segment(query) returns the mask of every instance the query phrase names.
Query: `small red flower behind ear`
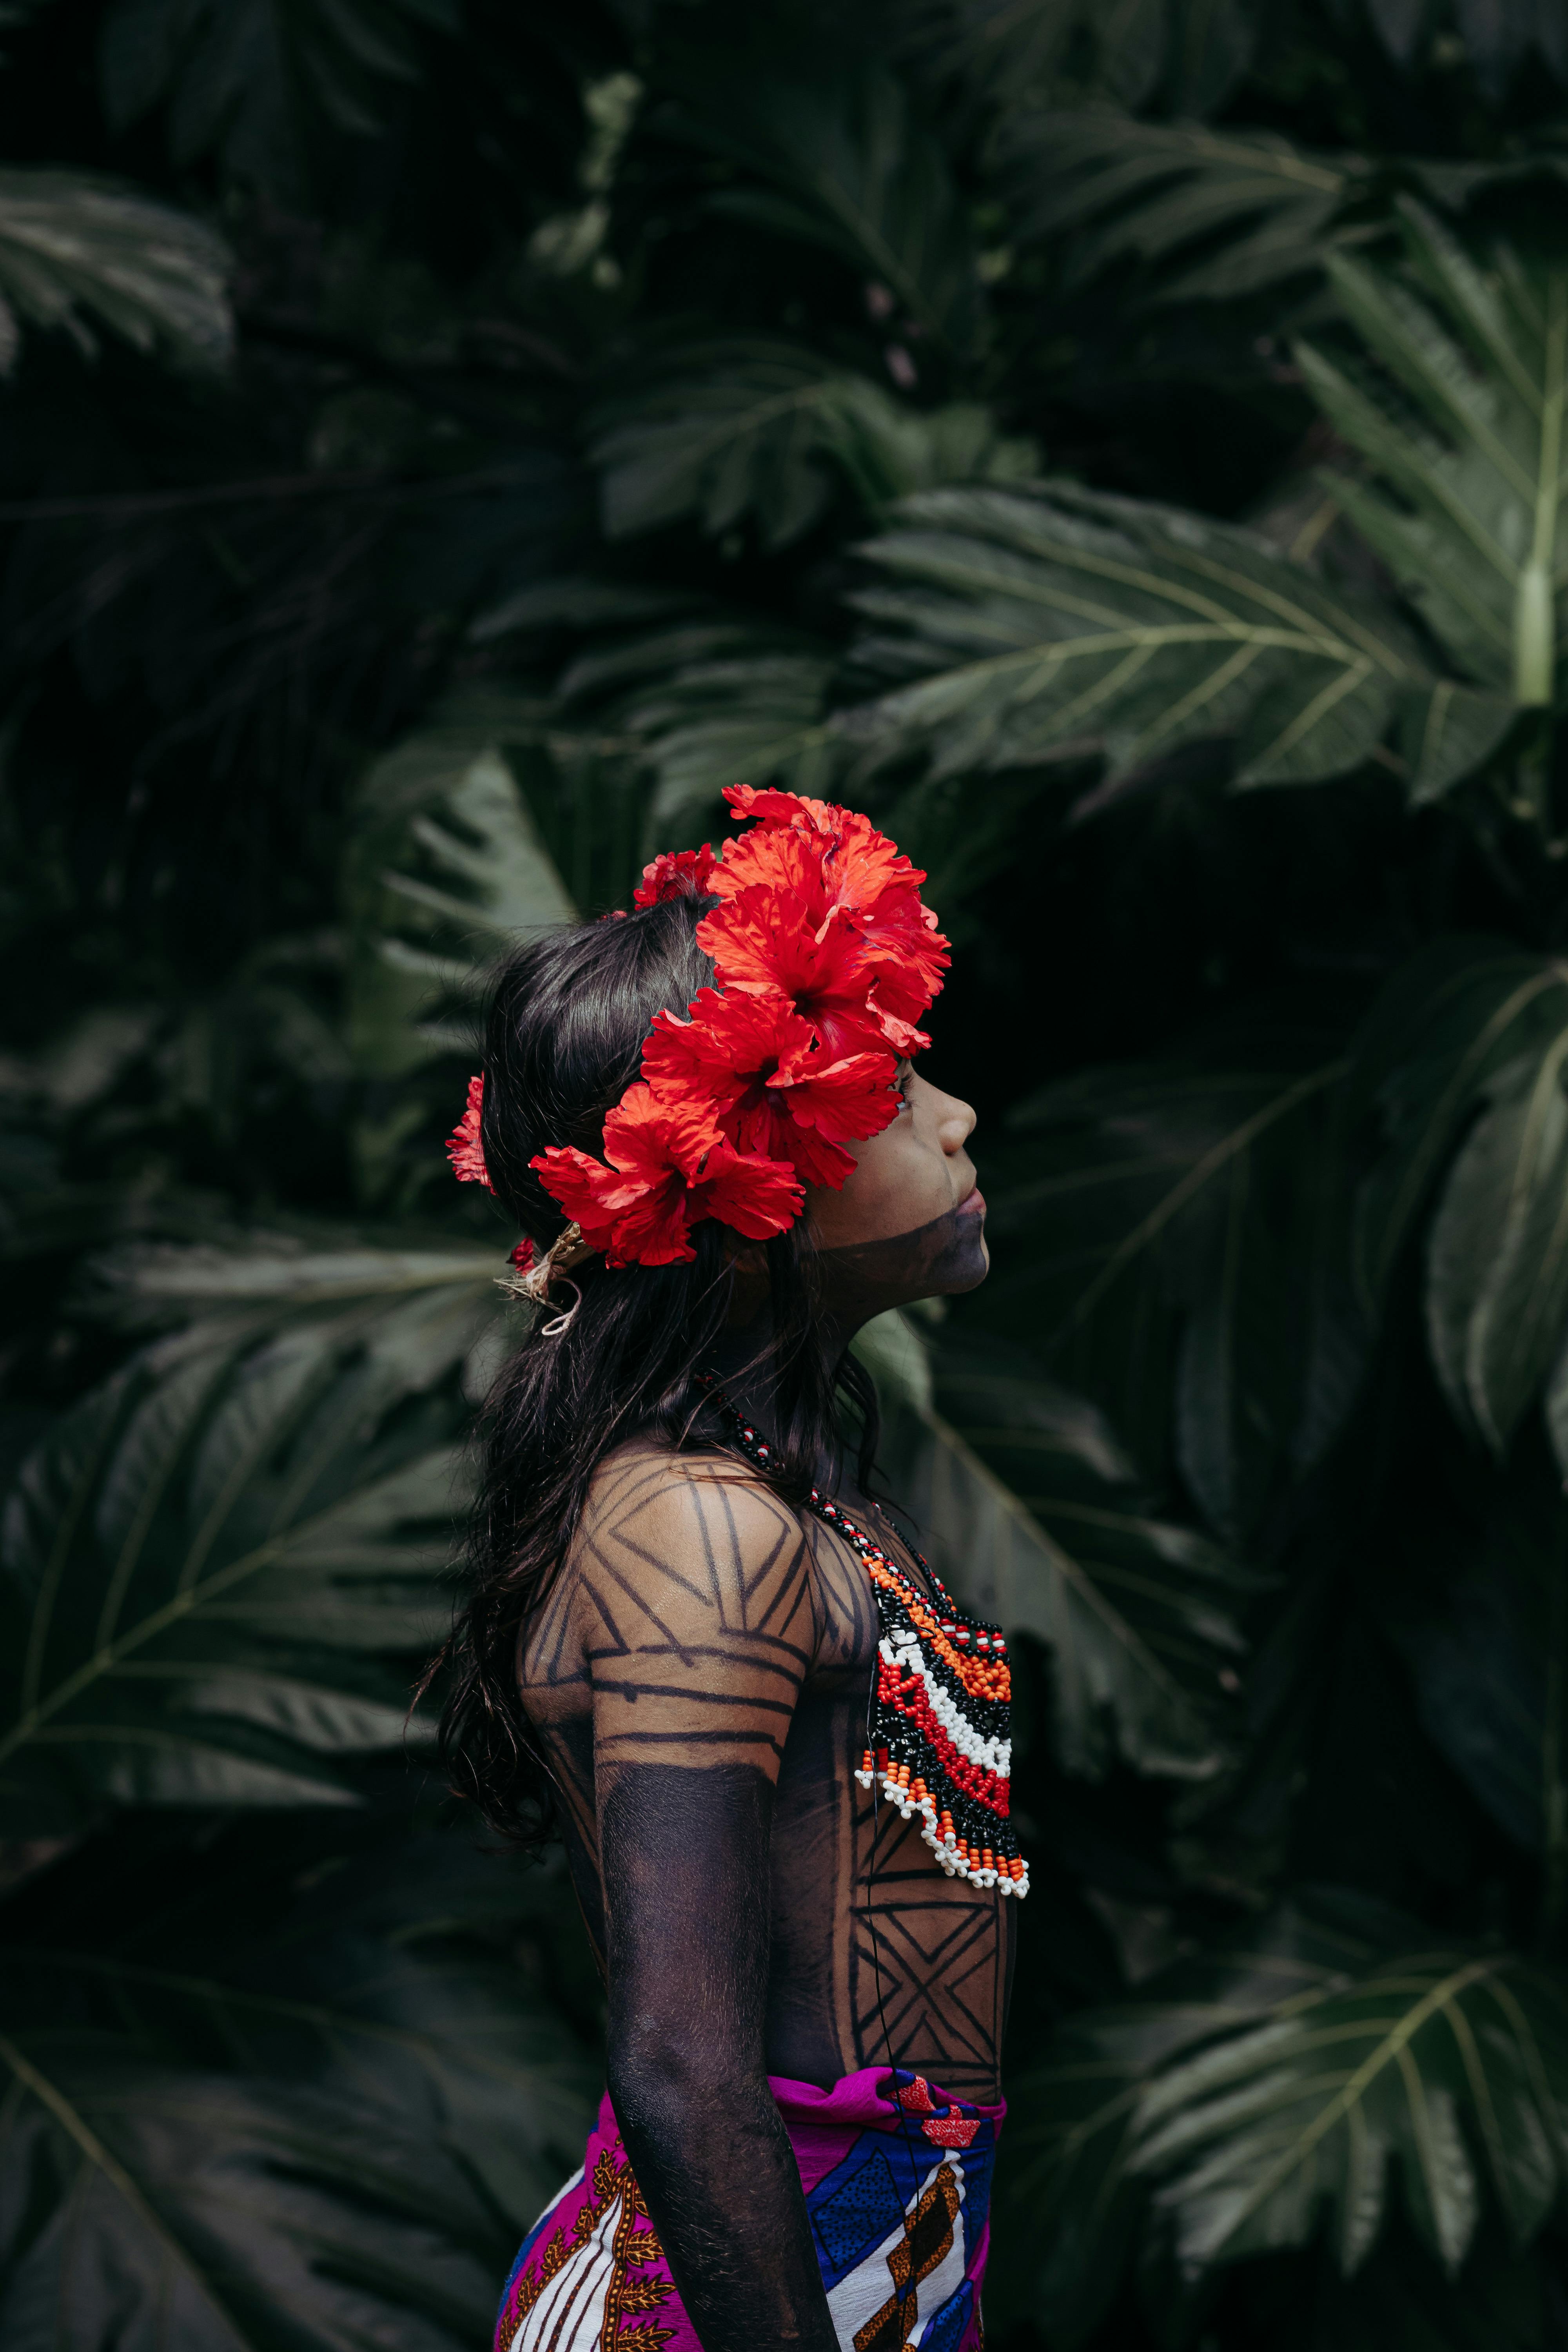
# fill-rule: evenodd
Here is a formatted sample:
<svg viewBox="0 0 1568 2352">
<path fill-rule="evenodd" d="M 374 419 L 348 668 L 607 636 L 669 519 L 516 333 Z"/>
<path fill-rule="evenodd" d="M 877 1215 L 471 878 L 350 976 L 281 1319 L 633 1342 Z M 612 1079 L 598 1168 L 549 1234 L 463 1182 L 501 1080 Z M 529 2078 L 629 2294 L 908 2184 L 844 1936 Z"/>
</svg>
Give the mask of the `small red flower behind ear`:
<svg viewBox="0 0 1568 2352">
<path fill-rule="evenodd" d="M 536 1258 L 535 1245 L 531 1238 L 525 1234 L 514 1246 L 510 1255 L 510 1262 L 520 1276 L 533 1271 Z"/>
<path fill-rule="evenodd" d="M 460 1181 L 479 1181 L 493 1192 L 484 1160 L 480 1133 L 484 1080 L 482 1075 L 469 1077 L 467 1104 L 462 1119 L 448 1139 L 447 1150 L 456 1178 Z"/>
</svg>

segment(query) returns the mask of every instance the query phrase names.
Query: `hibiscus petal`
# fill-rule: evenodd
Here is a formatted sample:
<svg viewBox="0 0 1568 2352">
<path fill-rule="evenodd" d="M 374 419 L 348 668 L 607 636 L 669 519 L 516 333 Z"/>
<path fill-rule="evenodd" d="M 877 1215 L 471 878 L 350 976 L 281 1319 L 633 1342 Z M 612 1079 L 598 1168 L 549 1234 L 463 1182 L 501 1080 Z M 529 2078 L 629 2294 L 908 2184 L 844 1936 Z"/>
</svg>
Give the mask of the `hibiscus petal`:
<svg viewBox="0 0 1568 2352">
<path fill-rule="evenodd" d="M 803 1184 L 818 1189 L 841 1190 L 857 1165 L 853 1154 L 818 1131 L 790 1118 L 779 1122 L 771 1139 L 771 1157 L 787 1160 Z"/>
<path fill-rule="evenodd" d="M 805 823 L 820 830 L 829 828 L 830 819 L 844 813 L 830 804 L 776 788 L 757 788 L 740 783 L 723 788 L 723 797 L 730 805 L 736 824 L 754 821 L 765 828 L 795 827 Z"/>
<path fill-rule="evenodd" d="M 609 1241 L 617 1217 L 626 1205 L 627 1189 L 624 1178 L 576 1147 L 552 1147 L 533 1157 L 529 1165 L 539 1172 L 542 1184 L 572 1220 L 580 1225 L 584 1240 L 594 1248 L 604 1248 Z"/>
<path fill-rule="evenodd" d="M 791 891 L 798 897 L 803 915 L 816 927 L 826 913 L 827 897 L 824 885 L 823 839 L 790 830 L 759 829 L 740 840 L 727 843 L 723 860 L 714 870 L 711 885 L 713 895 L 731 899 L 744 888 L 759 886 Z"/>
<path fill-rule="evenodd" d="M 790 1164 L 740 1151 L 722 1140 L 710 1151 L 702 1181 L 692 1188 L 691 1213 L 694 1217 L 712 1216 L 751 1239 L 765 1239 L 788 1229 L 805 1206 L 804 1190 Z"/>
<path fill-rule="evenodd" d="M 895 1087 L 898 1063 L 892 1052 L 860 1052 L 830 1063 L 823 1054 L 799 1060 L 783 1069 L 768 1085 L 782 1093 L 792 1118 L 838 1142 L 866 1139 L 879 1133 L 897 1118 L 900 1106 Z"/>
<path fill-rule="evenodd" d="M 813 1033 L 795 1013 L 790 1000 L 778 993 L 721 992 L 711 988 L 701 991 L 692 1003 L 688 1020 L 664 1011 L 657 1015 L 643 1056 L 643 1073 L 662 1097 L 672 1098 L 684 1093 L 710 1099 L 721 1115 L 785 1056 L 809 1050 Z"/>
<path fill-rule="evenodd" d="M 689 1238 L 689 1224 L 707 1212 L 695 1208 L 695 1194 L 678 1171 L 672 1171 L 662 1182 L 643 1187 L 625 1213 L 616 1222 L 606 1262 L 615 1266 L 633 1263 L 655 1265 L 692 1262 L 696 1254 Z"/>
<path fill-rule="evenodd" d="M 714 1106 L 705 1094 L 666 1093 L 641 1080 L 633 1084 L 605 1121 L 605 1154 L 616 1169 L 646 1184 L 657 1183 L 672 1169 L 689 1179 L 720 1132 Z"/>
<path fill-rule="evenodd" d="M 754 885 L 703 919 L 698 929 L 698 943 L 710 955 L 725 985 L 790 997 L 805 1020 L 816 1018 L 805 1000 L 829 1000 L 847 1010 L 861 1009 L 874 971 L 860 943 L 841 922 L 830 922 L 819 938 L 802 922 L 799 900 L 789 891 Z"/>
</svg>

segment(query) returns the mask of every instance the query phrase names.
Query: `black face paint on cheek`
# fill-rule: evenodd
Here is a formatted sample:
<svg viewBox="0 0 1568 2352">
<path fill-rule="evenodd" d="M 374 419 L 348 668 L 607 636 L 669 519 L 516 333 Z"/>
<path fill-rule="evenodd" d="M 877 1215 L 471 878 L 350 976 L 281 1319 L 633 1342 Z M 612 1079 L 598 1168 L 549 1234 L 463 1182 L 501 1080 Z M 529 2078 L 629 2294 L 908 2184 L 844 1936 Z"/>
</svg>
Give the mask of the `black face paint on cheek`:
<svg viewBox="0 0 1568 2352">
<path fill-rule="evenodd" d="M 867 1315 L 921 1297 L 973 1289 L 984 1278 L 988 1263 L 984 1243 L 984 1213 L 960 1205 L 911 1232 L 863 1244 L 843 1245 L 820 1251 L 818 1260 L 827 1302 L 836 1313 Z"/>
</svg>

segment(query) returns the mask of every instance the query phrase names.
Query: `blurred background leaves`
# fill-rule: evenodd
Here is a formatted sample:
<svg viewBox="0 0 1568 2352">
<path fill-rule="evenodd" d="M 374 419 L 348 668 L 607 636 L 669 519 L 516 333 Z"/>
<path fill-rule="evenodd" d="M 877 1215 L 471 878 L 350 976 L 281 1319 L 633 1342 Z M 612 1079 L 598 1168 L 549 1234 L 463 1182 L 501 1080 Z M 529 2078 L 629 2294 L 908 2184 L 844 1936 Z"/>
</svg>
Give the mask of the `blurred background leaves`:
<svg viewBox="0 0 1568 2352">
<path fill-rule="evenodd" d="M 560 1871 L 493 1854 L 428 1778 L 414 1681 L 443 1620 L 471 1418 L 516 1328 L 494 1285 L 514 1236 L 445 1169 L 486 973 L 511 939 L 624 903 L 647 855 L 717 832 L 724 783 L 774 782 L 866 806 L 922 865 L 958 953 L 933 1016 L 933 1071 L 975 1100 L 995 1272 L 980 1294 L 862 1335 L 888 1410 L 887 1474 L 938 1559 L 1017 1639 L 1017 1803 L 1037 1889 L 1021 1925 L 989 2331 L 1019 2352 L 1547 2352 L 1568 2337 L 1568 1098 L 1564 1092 L 1568 15 L 1556 0 L 943 0 L 723 11 L 708 0 L 42 0 L 5 11 L 0 114 L 0 1247 L 7 1280 L 0 1343 L 0 2334 L 19 2350 L 476 2345 L 521 2232 L 575 2158 L 596 2087 L 597 1995 Z"/>
</svg>

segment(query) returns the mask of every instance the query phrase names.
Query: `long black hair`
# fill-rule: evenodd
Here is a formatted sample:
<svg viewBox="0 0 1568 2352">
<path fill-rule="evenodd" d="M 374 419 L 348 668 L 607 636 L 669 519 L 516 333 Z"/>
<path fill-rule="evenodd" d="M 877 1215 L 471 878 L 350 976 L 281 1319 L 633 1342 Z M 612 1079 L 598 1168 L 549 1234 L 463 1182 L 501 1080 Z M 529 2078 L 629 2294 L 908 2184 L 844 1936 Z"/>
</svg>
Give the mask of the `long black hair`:
<svg viewBox="0 0 1568 2352">
<path fill-rule="evenodd" d="M 731 1450 L 722 1420 L 692 1377 L 710 1358 L 730 1315 L 734 1278 L 721 1228 L 710 1220 L 692 1228 L 695 1263 L 610 1269 L 595 1255 L 570 1269 L 582 1300 L 565 1330 L 544 1336 L 557 1303 L 533 1318 L 489 1393 L 480 1424 L 480 1492 L 471 1521 L 454 1633 L 441 1657 L 447 1695 L 439 1729 L 440 1754 L 452 1784 L 509 1840 L 531 1843 L 545 1832 L 552 1814 L 549 1787 L 518 1694 L 518 1632 L 563 1564 L 597 1465 L 614 1447 L 640 1435 L 679 1450 Z M 483 1054 L 482 1151 L 494 1192 L 542 1255 L 566 1223 L 529 1161 L 549 1145 L 602 1150 L 604 1118 L 638 1075 L 642 1048 L 659 1009 L 683 1013 L 714 971 L 694 936 L 711 898 L 682 896 L 621 918 L 548 935 L 523 947 L 500 971 L 492 992 Z M 841 1451 L 840 1391 L 858 1423 L 861 1487 L 871 1473 L 878 1431 L 875 1389 L 864 1369 L 831 1346 L 817 1306 L 813 1258 L 802 1223 L 767 1244 L 772 1328 L 756 1368 L 768 1401 L 773 1486 L 797 1507 Z"/>
</svg>

